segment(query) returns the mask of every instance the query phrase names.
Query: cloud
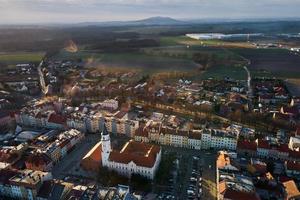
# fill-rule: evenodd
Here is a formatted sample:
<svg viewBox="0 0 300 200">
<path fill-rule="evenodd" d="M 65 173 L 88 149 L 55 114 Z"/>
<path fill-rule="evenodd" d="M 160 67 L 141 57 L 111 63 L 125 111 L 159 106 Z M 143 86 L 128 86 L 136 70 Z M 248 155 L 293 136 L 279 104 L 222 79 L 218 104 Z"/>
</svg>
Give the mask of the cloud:
<svg viewBox="0 0 300 200">
<path fill-rule="evenodd" d="M 0 0 L 0 23 L 19 23 L 42 22 L 72 22 L 93 21 L 124 20 L 139 19 L 152 16 L 168 16 L 178 18 L 228 18 L 283 17 L 300 17 L 299 6 L 300 8 L 300 0 L 259 0 L 255 1 L 243 0 Z"/>
</svg>

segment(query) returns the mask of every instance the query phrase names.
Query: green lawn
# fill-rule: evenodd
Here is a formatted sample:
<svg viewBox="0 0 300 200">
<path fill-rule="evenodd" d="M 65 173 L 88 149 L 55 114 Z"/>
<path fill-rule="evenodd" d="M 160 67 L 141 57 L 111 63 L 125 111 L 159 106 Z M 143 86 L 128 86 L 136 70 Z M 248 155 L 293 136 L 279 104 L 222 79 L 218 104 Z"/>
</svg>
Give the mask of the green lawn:
<svg viewBox="0 0 300 200">
<path fill-rule="evenodd" d="M 44 53 L 42 52 L 17 52 L 13 53 L 0 53 L 0 62 L 2 62 L 8 64 L 15 64 L 23 62 L 40 62 L 42 59 L 44 55 Z"/>
</svg>

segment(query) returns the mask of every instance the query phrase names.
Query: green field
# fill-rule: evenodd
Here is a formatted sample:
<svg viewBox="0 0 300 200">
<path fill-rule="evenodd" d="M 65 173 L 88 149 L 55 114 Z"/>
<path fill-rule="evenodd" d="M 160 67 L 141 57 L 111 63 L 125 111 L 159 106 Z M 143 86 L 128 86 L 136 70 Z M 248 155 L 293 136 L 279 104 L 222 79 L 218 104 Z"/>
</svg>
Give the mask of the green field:
<svg viewBox="0 0 300 200">
<path fill-rule="evenodd" d="M 226 77 L 235 78 L 233 79 L 240 80 L 246 80 L 247 78 L 247 74 L 244 68 L 243 67 L 235 66 L 215 66 L 210 68 L 201 75 L 201 78 L 204 79 L 214 78 L 215 79 L 223 79 Z"/>
<path fill-rule="evenodd" d="M 15 64 L 25 62 L 40 62 L 44 56 L 44 53 L 40 52 L 18 52 L 14 53 L 0 53 L 0 62 L 10 65 L 8 64 Z"/>
<path fill-rule="evenodd" d="M 193 72 L 196 78 L 223 78 L 227 76 L 238 79 L 245 79 L 246 73 L 242 67 L 235 67 L 238 66 L 242 66 L 244 61 L 241 56 L 225 48 L 213 46 L 205 46 L 201 41 L 192 39 L 184 36 L 176 36 L 172 37 L 160 37 L 160 47 L 148 47 L 133 51 L 127 52 L 107 53 L 102 53 L 95 51 L 86 50 L 82 49 L 75 53 L 72 53 L 62 50 L 56 55 L 51 58 L 54 59 L 62 60 L 73 59 L 81 59 L 87 63 L 86 66 L 91 67 L 125 68 L 141 70 L 146 73 L 167 72 L 179 71 L 182 72 Z M 194 62 L 194 58 L 195 54 L 200 54 L 206 56 L 213 56 L 217 62 L 204 71 L 200 64 Z M 220 41 L 209 41 L 212 43 Z"/>
<path fill-rule="evenodd" d="M 51 58 L 54 59 L 77 59 L 81 58 L 87 63 L 86 66 L 91 67 L 99 67 L 120 68 L 124 68 L 141 70 L 145 72 L 150 73 L 169 71 L 191 71 L 197 69 L 198 65 L 189 59 L 181 58 L 170 57 L 158 55 L 153 55 L 142 52 L 118 53 L 101 53 L 84 51 L 80 51 L 76 53 L 71 53 L 64 51 L 62 51 L 58 54 Z"/>
<path fill-rule="evenodd" d="M 213 78 L 222 79 L 228 76 L 239 80 L 246 79 L 247 75 L 245 71 L 242 67 L 236 67 L 238 66 L 242 66 L 245 62 L 244 58 L 237 53 L 228 48 L 219 47 L 215 46 L 221 42 L 216 40 L 205 41 L 205 43 L 209 43 L 212 45 L 203 45 L 202 41 L 192 39 L 185 36 L 176 36 L 172 37 L 160 37 L 160 42 L 161 46 L 157 47 L 149 47 L 134 51 L 129 52 L 107 53 L 103 53 L 95 51 L 80 50 L 76 53 L 72 53 L 62 50 L 58 54 L 53 57 L 53 59 L 60 59 L 64 60 L 71 59 L 82 59 L 87 63 L 86 67 L 97 67 L 120 68 L 138 69 L 146 73 L 164 72 L 166 71 L 195 72 L 195 79 L 202 79 Z M 199 53 L 205 55 L 213 55 L 218 62 L 204 71 L 200 71 L 201 65 L 194 62 L 194 55 Z"/>
</svg>

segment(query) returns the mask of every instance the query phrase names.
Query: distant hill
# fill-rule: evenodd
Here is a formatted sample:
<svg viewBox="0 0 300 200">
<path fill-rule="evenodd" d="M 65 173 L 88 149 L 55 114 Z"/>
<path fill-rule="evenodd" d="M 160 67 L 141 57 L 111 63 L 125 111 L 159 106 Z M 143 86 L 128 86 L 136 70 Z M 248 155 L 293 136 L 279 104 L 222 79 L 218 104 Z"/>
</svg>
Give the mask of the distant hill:
<svg viewBox="0 0 300 200">
<path fill-rule="evenodd" d="M 181 21 L 168 17 L 163 17 L 157 16 L 159 17 L 153 17 L 141 20 L 135 21 L 132 22 L 134 23 L 144 25 L 178 25 L 187 23 L 182 21 Z"/>
<path fill-rule="evenodd" d="M 156 17 L 152 17 L 140 20 L 130 21 L 117 21 L 99 22 L 87 22 L 75 24 L 78 26 L 129 26 L 150 25 L 178 25 L 187 24 L 187 22 L 181 21 L 168 17 L 162 17 L 158 16 Z"/>
</svg>

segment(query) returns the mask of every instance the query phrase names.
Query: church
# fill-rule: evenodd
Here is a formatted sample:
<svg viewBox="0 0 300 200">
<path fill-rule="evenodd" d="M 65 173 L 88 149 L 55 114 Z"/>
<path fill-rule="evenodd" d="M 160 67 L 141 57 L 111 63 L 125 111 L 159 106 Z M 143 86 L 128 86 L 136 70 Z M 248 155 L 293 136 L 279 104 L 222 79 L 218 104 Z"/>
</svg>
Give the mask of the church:
<svg viewBox="0 0 300 200">
<path fill-rule="evenodd" d="M 102 166 L 107 167 L 111 170 L 115 171 L 122 175 L 129 177 L 133 174 L 138 174 L 145 177 L 149 179 L 154 179 L 155 175 L 160 163 L 161 159 L 161 147 L 156 145 L 149 144 L 142 142 L 138 142 L 131 140 L 124 145 L 120 151 L 114 150 L 111 147 L 110 136 L 105 125 L 104 126 L 101 138 L 101 143 L 102 147 L 101 156 Z"/>
</svg>

